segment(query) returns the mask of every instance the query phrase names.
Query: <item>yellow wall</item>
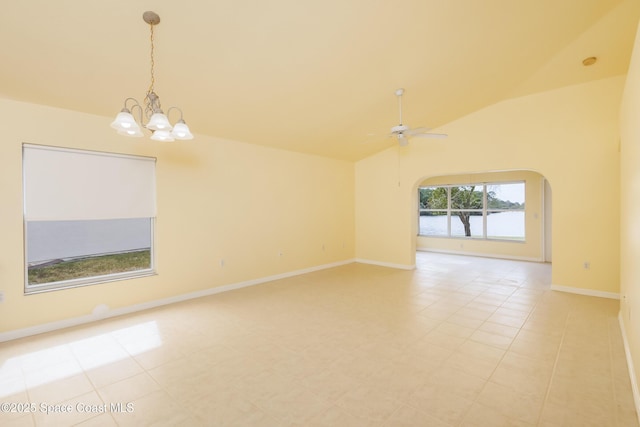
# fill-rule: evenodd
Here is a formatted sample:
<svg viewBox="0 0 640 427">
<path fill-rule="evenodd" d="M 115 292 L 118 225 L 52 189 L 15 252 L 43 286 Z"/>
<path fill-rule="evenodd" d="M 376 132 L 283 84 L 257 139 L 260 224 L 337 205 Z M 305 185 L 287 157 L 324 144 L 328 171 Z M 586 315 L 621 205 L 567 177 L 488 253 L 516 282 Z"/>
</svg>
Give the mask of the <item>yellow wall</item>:
<svg viewBox="0 0 640 427">
<path fill-rule="evenodd" d="M 492 256 L 537 261 L 543 261 L 542 244 L 543 209 L 542 200 L 543 177 L 539 173 L 528 171 L 503 172 L 459 175 L 455 176 L 448 175 L 429 178 L 421 182 L 418 186 L 427 186 L 453 184 L 461 185 L 482 182 L 504 182 L 525 181 L 525 242 L 515 242 L 462 238 L 450 238 L 417 236 L 417 249 L 422 250 L 453 252 L 486 256 Z"/>
<path fill-rule="evenodd" d="M 621 308 L 620 315 L 623 326 L 623 330 L 631 355 L 632 364 L 636 371 L 635 380 L 636 405 L 640 410 L 640 398 L 637 387 L 640 380 L 640 332 L 640 174 L 640 29 L 637 35 L 624 93 L 620 119 L 621 145 L 621 207 L 620 211 L 621 221 Z"/>
<path fill-rule="evenodd" d="M 450 135 L 447 139 L 412 139 L 407 147 L 394 147 L 356 163 L 356 258 L 369 261 L 411 266 L 415 261 L 417 199 L 414 194 L 418 184 L 427 177 L 513 170 L 532 170 L 547 178 L 553 190 L 553 268 L 552 279 L 554 285 L 611 293 L 619 293 L 619 187 L 618 116 L 624 77 L 620 76 L 509 100 L 488 107 L 438 129 Z M 582 267 L 586 260 L 592 265 L 588 271 Z"/>
<path fill-rule="evenodd" d="M 0 290 L 5 292 L 5 302 L 0 304 L 0 332 L 9 331 L 90 314 L 97 305 L 105 304 L 114 309 L 218 287 L 350 260 L 354 258 L 354 180 L 353 163 L 200 136 L 192 141 L 161 143 L 118 136 L 109 128 L 110 118 L 0 99 L 0 219 Z M 157 196 L 156 255 L 158 275 L 142 278 L 32 295 L 23 296 L 23 247 L 21 146 L 22 142 L 152 156 L 157 158 Z"/>
<path fill-rule="evenodd" d="M 426 177 L 518 170 L 534 170 L 549 180 L 553 190 L 553 284 L 612 293 L 619 293 L 620 214 L 616 208 L 620 202 L 618 118 L 624 77 L 616 77 L 501 102 L 451 123 L 442 129 L 450 135 L 446 140 L 413 139 L 407 147 L 393 147 L 356 164 L 201 136 L 188 142 L 158 143 L 145 139 L 126 139 L 111 131 L 108 118 L 0 99 L 0 131 L 4 137 L 0 149 L 0 290 L 5 292 L 5 302 L 0 305 L 0 332 L 89 314 L 99 303 L 117 308 L 352 259 L 409 268 L 415 263 L 417 224 L 416 188 Z M 156 244 L 158 275 L 143 278 L 28 296 L 23 296 L 23 267 L 21 142 L 137 154 L 157 157 L 158 209 Z M 626 283 L 634 281 L 638 273 L 626 269 Z M 623 215 L 627 235 L 633 222 Z M 625 260 L 631 257 L 627 238 Z M 592 263 L 589 271 L 583 268 L 584 260 Z"/>
</svg>

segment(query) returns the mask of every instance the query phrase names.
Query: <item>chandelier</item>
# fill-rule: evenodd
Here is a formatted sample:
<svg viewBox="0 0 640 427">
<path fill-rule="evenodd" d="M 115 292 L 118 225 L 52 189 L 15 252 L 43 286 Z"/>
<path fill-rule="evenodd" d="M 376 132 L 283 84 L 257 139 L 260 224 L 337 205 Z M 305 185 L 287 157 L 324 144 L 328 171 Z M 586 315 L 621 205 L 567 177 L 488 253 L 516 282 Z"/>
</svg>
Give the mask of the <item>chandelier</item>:
<svg viewBox="0 0 640 427">
<path fill-rule="evenodd" d="M 148 11 L 143 14 L 143 20 L 150 25 L 150 35 L 151 81 L 144 100 L 144 117 L 146 124 L 143 120 L 143 108 L 135 98 L 130 97 L 125 99 L 123 108 L 117 115 L 115 120 L 111 123 L 111 127 L 117 130 L 118 134 L 134 137 L 143 137 L 142 126 L 152 132 L 151 139 L 158 141 L 190 140 L 194 138 L 183 119 L 182 110 L 177 107 L 170 107 L 165 115 L 161 107 L 160 100 L 154 89 L 155 78 L 154 73 L 154 26 L 160 23 L 160 17 L 154 12 Z M 180 114 L 179 120 L 172 126 L 167 115 L 176 109 Z M 138 112 L 138 120 L 133 116 L 132 112 Z"/>
</svg>

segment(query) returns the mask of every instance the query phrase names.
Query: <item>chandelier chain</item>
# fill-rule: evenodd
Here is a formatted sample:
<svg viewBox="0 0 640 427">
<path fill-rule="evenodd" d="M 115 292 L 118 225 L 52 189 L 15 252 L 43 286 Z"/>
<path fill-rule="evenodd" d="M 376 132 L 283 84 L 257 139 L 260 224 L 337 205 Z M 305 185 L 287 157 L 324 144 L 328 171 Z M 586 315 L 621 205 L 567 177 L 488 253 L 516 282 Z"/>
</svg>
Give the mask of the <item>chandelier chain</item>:
<svg viewBox="0 0 640 427">
<path fill-rule="evenodd" d="M 155 81 L 154 68 L 155 64 L 154 57 L 154 25 L 150 23 L 150 44 L 151 46 L 150 51 L 150 55 L 151 75 L 150 86 L 148 90 L 148 94 L 154 92 L 154 85 Z"/>
</svg>

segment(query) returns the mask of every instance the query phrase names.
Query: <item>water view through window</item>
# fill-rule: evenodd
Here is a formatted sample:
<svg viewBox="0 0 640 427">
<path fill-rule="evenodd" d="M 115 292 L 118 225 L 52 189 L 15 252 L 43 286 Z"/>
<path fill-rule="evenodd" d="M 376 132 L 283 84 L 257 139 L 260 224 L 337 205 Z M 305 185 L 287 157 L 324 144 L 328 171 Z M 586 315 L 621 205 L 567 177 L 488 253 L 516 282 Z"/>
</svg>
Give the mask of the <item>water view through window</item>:
<svg viewBox="0 0 640 427">
<path fill-rule="evenodd" d="M 525 237 L 525 183 L 521 182 L 511 183 L 478 184 L 459 186 L 450 185 L 446 186 L 423 187 L 419 188 L 419 234 L 425 236 L 478 238 L 478 239 L 515 240 L 523 241 Z"/>
</svg>

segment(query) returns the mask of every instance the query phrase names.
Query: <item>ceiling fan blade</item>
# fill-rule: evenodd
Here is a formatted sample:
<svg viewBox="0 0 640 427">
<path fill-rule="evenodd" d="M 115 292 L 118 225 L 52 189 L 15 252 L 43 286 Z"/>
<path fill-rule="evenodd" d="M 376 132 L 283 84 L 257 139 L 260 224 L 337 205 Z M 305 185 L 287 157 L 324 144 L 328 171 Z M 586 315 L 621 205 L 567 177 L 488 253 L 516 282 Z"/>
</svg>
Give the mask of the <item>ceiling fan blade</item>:
<svg viewBox="0 0 640 427">
<path fill-rule="evenodd" d="M 412 137 L 431 138 L 445 138 L 449 135 L 446 134 L 436 133 L 420 133 L 416 134 L 413 134 Z"/>
<path fill-rule="evenodd" d="M 421 127 L 417 128 L 409 129 L 403 132 L 406 134 L 407 135 L 414 135 L 427 132 L 432 129 L 431 128 Z"/>
</svg>

